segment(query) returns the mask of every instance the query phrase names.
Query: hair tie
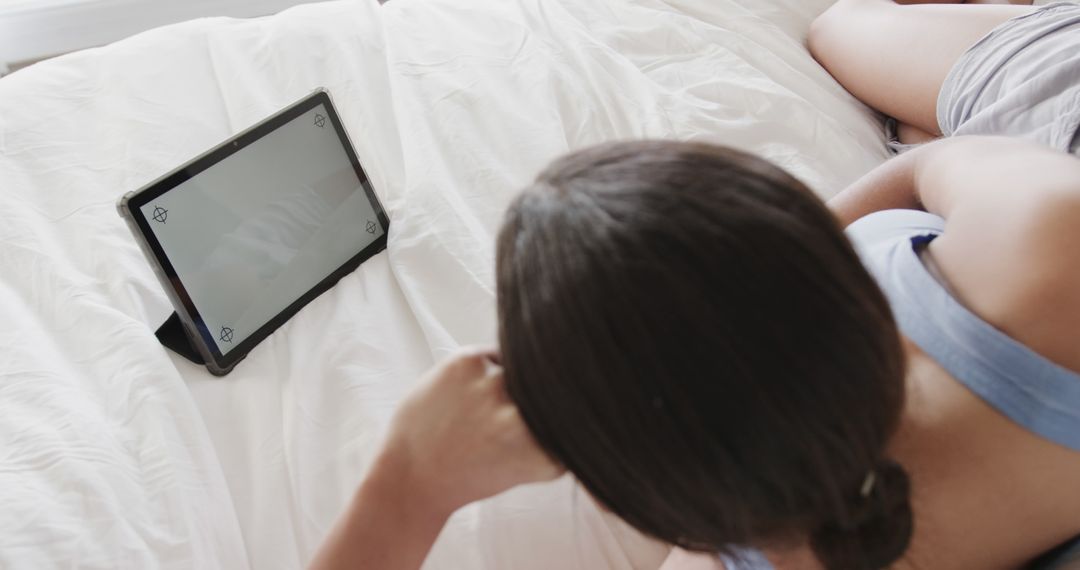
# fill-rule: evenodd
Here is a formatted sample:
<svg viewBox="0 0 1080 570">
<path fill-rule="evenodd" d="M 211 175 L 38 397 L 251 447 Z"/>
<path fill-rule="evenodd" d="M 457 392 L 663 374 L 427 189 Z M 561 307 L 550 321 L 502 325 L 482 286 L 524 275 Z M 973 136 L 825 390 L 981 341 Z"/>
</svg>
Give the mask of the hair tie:
<svg viewBox="0 0 1080 570">
<path fill-rule="evenodd" d="M 867 474 L 860 489 L 860 494 L 864 499 L 869 497 L 873 490 L 876 480 L 876 470 L 870 470 Z"/>
</svg>

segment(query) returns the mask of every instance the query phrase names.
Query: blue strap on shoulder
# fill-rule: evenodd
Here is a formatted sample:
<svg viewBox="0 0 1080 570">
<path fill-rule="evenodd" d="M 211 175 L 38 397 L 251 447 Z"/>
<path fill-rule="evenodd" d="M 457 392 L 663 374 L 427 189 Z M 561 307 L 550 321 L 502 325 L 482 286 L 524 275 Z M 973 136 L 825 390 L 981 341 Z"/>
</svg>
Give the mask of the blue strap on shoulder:
<svg viewBox="0 0 1080 570">
<path fill-rule="evenodd" d="M 905 240 L 897 240 L 880 267 L 879 282 L 889 297 L 901 331 L 955 378 L 1000 412 L 1036 435 L 1080 452 L 1080 375 L 1047 359 L 988 324 L 955 300 L 929 272 L 918 257 L 918 250 L 937 236 L 924 234 Z"/>
</svg>

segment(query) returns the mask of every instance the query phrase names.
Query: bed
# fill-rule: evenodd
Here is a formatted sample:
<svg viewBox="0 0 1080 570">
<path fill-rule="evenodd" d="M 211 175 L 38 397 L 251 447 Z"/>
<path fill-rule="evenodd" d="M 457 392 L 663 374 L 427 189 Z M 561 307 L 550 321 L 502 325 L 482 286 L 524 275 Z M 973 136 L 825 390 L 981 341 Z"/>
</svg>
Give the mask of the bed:
<svg viewBox="0 0 1080 570">
<path fill-rule="evenodd" d="M 257 20 L 204 19 L 162 28 L 111 45 L 50 60 L 0 79 L 0 510 L 0 568 L 297 569 L 307 562 L 355 487 L 396 404 L 429 365 L 461 346 L 495 340 L 493 284 L 493 236 L 508 201 L 548 160 L 569 150 L 612 139 L 654 137 L 716 141 L 762 154 L 787 168 L 823 196 L 829 195 L 887 157 L 878 118 L 846 93 L 809 56 L 802 43 L 809 23 L 829 0 L 391 0 L 352 0 L 302 6 Z M 172 309 L 114 207 L 116 199 L 321 85 L 329 90 L 393 223 L 388 249 L 311 304 L 262 344 L 226 378 L 219 378 L 162 348 L 152 333 Z M 428 569 L 649 569 L 658 567 L 667 550 L 599 509 L 569 476 L 552 483 L 521 488 L 457 512 L 424 566 Z"/>
</svg>

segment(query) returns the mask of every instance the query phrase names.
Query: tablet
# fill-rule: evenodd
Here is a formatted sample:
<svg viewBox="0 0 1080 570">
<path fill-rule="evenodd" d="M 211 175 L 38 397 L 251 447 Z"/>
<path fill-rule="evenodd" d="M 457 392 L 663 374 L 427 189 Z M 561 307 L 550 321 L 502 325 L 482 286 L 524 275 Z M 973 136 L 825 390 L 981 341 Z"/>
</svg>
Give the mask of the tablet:
<svg viewBox="0 0 1080 570">
<path fill-rule="evenodd" d="M 122 197 L 118 207 L 158 277 L 191 344 L 212 374 L 226 375 L 254 347 L 335 282 L 386 247 L 389 221 L 364 171 L 326 91 L 317 91 L 140 189 Z"/>
</svg>

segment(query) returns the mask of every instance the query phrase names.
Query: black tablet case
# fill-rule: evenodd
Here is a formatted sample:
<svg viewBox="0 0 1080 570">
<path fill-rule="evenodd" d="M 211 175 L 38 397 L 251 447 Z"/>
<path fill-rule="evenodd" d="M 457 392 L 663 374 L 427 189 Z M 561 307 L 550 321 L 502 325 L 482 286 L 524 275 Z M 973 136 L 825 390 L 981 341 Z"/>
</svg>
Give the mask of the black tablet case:
<svg viewBox="0 0 1080 570">
<path fill-rule="evenodd" d="M 176 312 L 173 312 L 165 322 L 156 330 L 155 335 L 163 345 L 192 362 L 199 365 L 205 364 L 205 360 L 199 353 L 191 343 L 189 338 Z"/>
</svg>

